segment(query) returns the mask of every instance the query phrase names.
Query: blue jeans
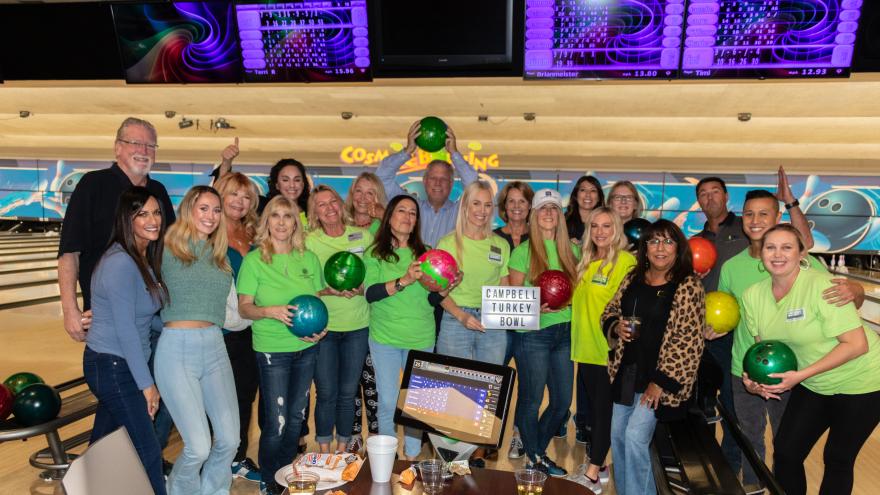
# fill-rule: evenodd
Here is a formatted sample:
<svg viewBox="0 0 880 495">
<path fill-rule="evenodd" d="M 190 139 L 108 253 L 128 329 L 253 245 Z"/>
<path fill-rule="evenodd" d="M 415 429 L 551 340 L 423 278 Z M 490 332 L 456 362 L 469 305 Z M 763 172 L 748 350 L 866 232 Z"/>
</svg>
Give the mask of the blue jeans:
<svg viewBox="0 0 880 495">
<path fill-rule="evenodd" d="M 262 479 L 266 481 L 274 480 L 275 472 L 283 466 L 290 463 L 297 454 L 299 439 L 318 354 L 317 344 L 298 352 L 255 353 L 260 377 L 260 405 L 264 413 L 264 421 L 261 425 L 258 459 L 260 465 Z"/>
<path fill-rule="evenodd" d="M 502 364 L 505 356 L 507 341 L 507 330 L 500 330 L 488 329 L 484 332 L 467 329 L 457 319 L 447 312 L 443 313 L 436 347 L 439 354 L 481 361 L 496 364 Z M 464 311 L 473 315 L 479 320 L 481 311 L 475 308 L 460 308 Z"/>
<path fill-rule="evenodd" d="M 515 415 L 526 454 L 533 461 L 546 454 L 546 447 L 565 419 L 571 404 L 574 372 L 571 356 L 570 322 L 550 326 L 540 330 L 521 333 L 517 336 L 515 357 L 519 372 L 518 403 Z M 539 410 L 543 399 L 545 385 L 549 393 L 549 404 L 539 419 Z"/>
<path fill-rule="evenodd" d="M 400 374 L 404 367 L 408 356 L 409 350 L 379 343 L 370 338 L 369 345 L 374 367 L 379 404 L 378 405 L 378 413 L 379 435 L 397 436 L 397 429 L 393 420 L 400 389 Z M 415 458 L 421 451 L 422 430 L 405 426 L 404 431 L 404 455 Z M 433 345 L 421 350 L 427 352 L 433 352 Z"/>
<path fill-rule="evenodd" d="M 153 419 L 153 424 L 160 448 L 163 449 L 167 446 L 171 430 L 173 426 L 173 421 L 164 400 L 160 400 L 160 406 Z M 152 373 L 155 377 L 154 359 L 156 350 L 161 332 L 159 331 L 151 331 L 150 336 L 151 354 L 148 364 Z"/>
<path fill-rule="evenodd" d="M 360 379 L 368 349 L 369 328 L 345 332 L 329 331 L 323 339 L 317 344 L 318 350 L 317 362 L 314 373 L 316 388 L 315 420 L 316 426 L 316 441 L 320 444 L 329 444 L 332 439 L 335 425 L 337 443 L 344 444 L 350 440 L 354 418 L 354 402 L 359 389 Z"/>
<path fill-rule="evenodd" d="M 657 493 L 651 464 L 650 447 L 657 420 L 653 410 L 639 404 L 642 393 L 636 393 L 632 407 L 614 403 L 612 416 L 611 433 L 612 452 L 614 463 L 613 475 L 617 495 L 637 495 Z"/>
<path fill-rule="evenodd" d="M 212 326 L 199 329 L 164 328 L 156 350 L 155 363 L 157 385 L 184 443 L 183 449 L 168 479 L 168 490 L 171 495 L 228 494 L 232 483 L 231 465 L 239 443 L 239 419 L 233 375 L 220 327 Z"/>
<path fill-rule="evenodd" d="M 124 425 L 145 469 L 154 492 L 158 495 L 164 495 L 166 490 L 162 467 L 162 452 L 149 415 L 145 398 L 142 391 L 137 387 L 126 360 L 117 355 L 98 353 L 85 346 L 83 361 L 84 375 L 89 388 L 98 400 L 98 404 L 90 440 L 91 444 Z"/>
</svg>

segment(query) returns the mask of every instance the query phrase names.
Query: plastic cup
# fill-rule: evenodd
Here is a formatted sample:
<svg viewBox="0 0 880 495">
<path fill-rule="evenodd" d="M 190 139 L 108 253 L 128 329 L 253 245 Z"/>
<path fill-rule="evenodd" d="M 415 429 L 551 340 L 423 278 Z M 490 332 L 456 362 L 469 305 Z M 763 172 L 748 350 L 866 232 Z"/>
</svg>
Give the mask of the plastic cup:
<svg viewBox="0 0 880 495">
<path fill-rule="evenodd" d="M 373 482 L 380 483 L 386 483 L 390 481 L 398 445 L 397 437 L 384 435 L 375 435 L 369 437 L 366 442 L 367 448 L 367 452 L 370 462 L 371 474 Z"/>
<path fill-rule="evenodd" d="M 543 487 L 547 477 L 546 473 L 533 469 L 521 469 L 514 472 L 517 484 L 517 495 L 543 495 Z"/>
<path fill-rule="evenodd" d="M 314 495 L 320 478 L 317 474 L 309 471 L 303 471 L 301 470 L 297 472 L 292 472 L 284 477 L 288 487 L 288 493 L 291 495 Z"/>
<path fill-rule="evenodd" d="M 635 316 L 628 316 L 623 319 L 628 328 L 628 331 L 632 340 L 636 340 L 640 335 L 640 330 L 642 322 L 642 318 Z"/>
<path fill-rule="evenodd" d="M 422 480 L 423 488 L 423 492 L 429 494 L 436 494 L 442 492 L 444 479 L 443 474 L 445 463 L 438 459 L 432 459 L 419 462 L 418 465 Z"/>
</svg>

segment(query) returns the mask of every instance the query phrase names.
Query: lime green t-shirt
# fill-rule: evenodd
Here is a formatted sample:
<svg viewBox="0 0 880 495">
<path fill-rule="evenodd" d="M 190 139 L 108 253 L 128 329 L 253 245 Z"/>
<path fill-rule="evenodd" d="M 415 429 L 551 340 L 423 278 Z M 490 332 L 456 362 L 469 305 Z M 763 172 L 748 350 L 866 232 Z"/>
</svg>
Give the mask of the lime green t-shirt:
<svg viewBox="0 0 880 495">
<path fill-rule="evenodd" d="M 605 308 L 614 296 L 624 278 L 636 264 L 636 258 L 627 251 L 620 251 L 614 264 L 604 266 L 600 273 L 599 268 L 603 260 L 592 261 L 575 289 L 572 300 L 571 355 L 572 361 L 602 366 L 607 366 L 609 347 L 600 320 Z"/>
<path fill-rule="evenodd" d="M 306 248 L 317 255 L 323 271 L 323 267 L 331 256 L 340 251 L 347 251 L 357 254 L 363 258 L 364 253 L 373 240 L 373 236 L 366 229 L 350 226 L 346 226 L 344 233 L 338 237 L 330 237 L 320 228 L 310 231 L 306 238 Z M 369 306 L 363 294 L 350 298 L 335 296 L 321 296 L 322 301 L 327 305 L 329 313 L 328 330 L 341 332 L 357 330 L 368 327 L 369 323 Z"/>
<path fill-rule="evenodd" d="M 747 248 L 731 258 L 722 265 L 719 279 L 718 290 L 732 295 L 736 300 L 739 307 L 743 307 L 743 295 L 747 288 L 770 277 L 763 265 L 762 260 L 751 257 Z M 738 377 L 742 377 L 742 362 L 748 348 L 755 343 L 754 338 L 749 334 L 740 308 L 741 317 L 737 326 L 733 331 L 733 340 L 731 370 L 732 374 Z M 824 267 L 814 256 L 808 256 L 812 267 L 821 272 L 827 272 Z"/>
<path fill-rule="evenodd" d="M 379 343 L 403 349 L 423 349 L 433 346 L 435 342 L 434 308 L 428 302 L 428 291 L 419 283 L 414 283 L 402 291 L 371 304 L 370 313 L 370 336 Z M 413 252 L 408 248 L 394 250 L 399 257 L 398 263 L 384 261 L 372 256 L 372 249 L 368 251 L 364 258 L 367 271 L 365 288 L 378 283 L 384 283 L 404 276 L 409 266 L 414 260 Z"/>
<path fill-rule="evenodd" d="M 482 308 L 482 286 L 498 286 L 502 277 L 508 276 L 508 265 L 510 258 L 510 248 L 508 243 L 502 238 L 493 233 L 485 239 L 475 240 L 466 237 L 462 239 L 462 255 L 460 260 L 456 252 L 455 236 L 453 232 L 441 238 L 438 242 L 437 248 L 449 252 L 456 260 L 464 275 L 461 283 L 451 292 L 449 297 L 460 307 L 473 308 Z"/>
<path fill-rule="evenodd" d="M 381 221 L 377 219 L 373 219 L 371 223 L 367 228 L 370 233 L 375 237 L 375 236 L 379 229 L 381 225 Z"/>
<path fill-rule="evenodd" d="M 868 352 L 837 367 L 804 380 L 802 384 L 810 390 L 820 395 L 847 394 L 863 394 L 880 390 L 880 338 L 872 331 L 865 329 L 854 305 L 850 303 L 842 307 L 827 303 L 822 297 L 822 292 L 832 285 L 830 274 L 808 269 L 799 272 L 797 278 L 788 293 L 777 303 L 772 292 L 772 279 L 767 279 L 757 283 L 746 290 L 743 298 L 746 323 L 749 333 L 764 340 L 779 340 L 791 347 L 797 357 L 799 370 L 809 366 L 828 354 L 839 342 L 836 337 L 855 328 L 862 328 L 868 343 Z"/>
<path fill-rule="evenodd" d="M 261 259 L 260 250 L 253 250 L 245 256 L 238 274 L 237 285 L 237 293 L 253 296 L 255 304 L 262 307 L 288 304 L 294 297 L 305 294 L 314 295 L 323 288 L 321 266 L 316 255 L 308 251 L 273 255 L 271 264 L 267 264 Z M 294 352 L 303 350 L 313 345 L 300 339 L 291 333 L 283 323 L 273 318 L 264 318 L 253 322 L 253 349 L 258 352 Z"/>
<path fill-rule="evenodd" d="M 529 287 L 534 286 L 528 279 L 531 252 L 530 247 L 530 243 L 527 241 L 522 243 L 514 249 L 510 256 L 509 269 L 517 271 L 526 275 L 524 282 L 524 286 Z M 571 304 L 558 312 L 546 313 L 540 314 L 540 328 L 543 329 L 553 325 L 571 321 L 572 315 Z M 556 241 L 544 239 L 544 247 L 546 252 L 549 269 L 554 270 L 561 270 L 561 265 L 558 256 Z M 569 242 L 573 252 L 578 259 L 580 251 L 575 244 Z"/>
</svg>

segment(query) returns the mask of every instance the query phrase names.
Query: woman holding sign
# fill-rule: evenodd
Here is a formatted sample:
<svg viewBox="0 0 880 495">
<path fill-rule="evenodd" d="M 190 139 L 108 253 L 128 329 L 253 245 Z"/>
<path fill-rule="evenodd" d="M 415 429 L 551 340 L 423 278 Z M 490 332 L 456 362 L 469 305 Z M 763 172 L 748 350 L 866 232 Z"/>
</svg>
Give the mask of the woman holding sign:
<svg viewBox="0 0 880 495">
<path fill-rule="evenodd" d="M 781 486 L 787 494 L 805 494 L 807 490 L 804 461 L 822 434 L 829 431 L 824 451 L 825 468 L 819 494 L 852 493 L 854 463 L 861 448 L 880 422 L 880 340 L 875 333 L 865 329 L 853 303 L 840 306 L 826 303 L 822 292 L 832 286 L 831 274 L 810 268 L 802 235 L 789 224 L 779 224 L 766 231 L 760 245 L 761 260 L 770 277 L 747 288 L 742 296 L 746 327 L 755 340 L 777 340 L 789 345 L 796 355 L 799 369 L 768 376 L 782 380 L 776 385 L 761 385 L 750 379 L 747 372 L 749 363 L 744 363 L 743 381 L 747 390 L 768 400 L 778 400 L 785 391 L 792 390 L 774 440 L 774 471 Z"/>
<path fill-rule="evenodd" d="M 572 300 L 571 359 L 577 363 L 578 395 L 582 390 L 589 398 L 591 422 L 589 426 L 589 462 L 580 466 L 573 479 L 597 493 L 601 491 L 600 478 L 607 482 L 608 472 L 604 465 L 611 442 L 610 434 L 612 409 L 611 390 L 607 367 L 609 346 L 601 325 L 600 316 L 617 291 L 622 281 L 636 263 L 635 257 L 626 250 L 627 242 L 620 219 L 613 211 L 606 207 L 597 207 L 589 213 L 582 243 L 583 253 L 577 268 L 577 283 Z"/>
<path fill-rule="evenodd" d="M 516 338 L 514 353 L 520 374 L 516 415 L 524 447 L 530 466 L 556 477 L 564 476 L 568 473 L 546 455 L 546 448 L 561 423 L 565 420 L 572 397 L 573 371 L 571 359 L 571 307 L 567 304 L 559 309 L 551 309 L 542 301 L 539 331 L 522 331 Z M 517 286 L 533 286 L 540 275 L 548 270 L 561 270 L 570 280 L 574 279 L 577 262 L 577 246 L 570 242 L 562 210 L 561 196 L 556 190 L 542 189 L 535 193 L 529 220 L 529 241 L 521 244 L 512 253 L 510 263 L 510 284 Z M 549 405 L 540 418 L 538 414 L 546 386 L 549 391 Z"/>
<path fill-rule="evenodd" d="M 686 412 L 683 406 L 691 394 L 704 344 L 702 333 L 705 323 L 704 289 L 693 271 L 689 246 L 679 227 L 670 221 L 661 219 L 646 229 L 639 243 L 636 267 L 625 278 L 601 318 L 604 333 L 616 341 L 608 364 L 613 404 L 611 434 L 616 492 L 621 495 L 637 495 L 656 492 L 652 470 L 649 448 L 657 420 L 682 417 Z"/>
<path fill-rule="evenodd" d="M 435 343 L 434 309 L 446 294 L 429 292 L 418 282 L 422 275 L 418 258 L 428 250 L 420 238 L 420 215 L 418 203 L 409 196 L 399 195 L 392 199 L 385 211 L 374 241 L 365 255 L 366 272 L 366 299 L 371 304 L 369 348 L 373 357 L 379 402 L 378 411 L 379 435 L 398 436 L 393 419 L 398 395 L 401 370 L 405 367 L 407 356 L 411 349 L 433 352 Z M 415 459 L 421 449 L 421 432 L 406 427 L 404 453 L 408 459 Z"/>
</svg>

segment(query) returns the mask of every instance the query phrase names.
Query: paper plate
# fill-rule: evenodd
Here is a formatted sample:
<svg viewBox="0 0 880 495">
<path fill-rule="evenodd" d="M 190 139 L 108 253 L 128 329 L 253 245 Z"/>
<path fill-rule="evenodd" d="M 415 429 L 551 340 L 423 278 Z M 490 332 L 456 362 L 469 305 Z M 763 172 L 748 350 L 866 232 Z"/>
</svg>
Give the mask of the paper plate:
<svg viewBox="0 0 880 495">
<path fill-rule="evenodd" d="M 275 473 L 275 480 L 281 487 L 287 487 L 286 476 L 292 472 L 292 468 L 290 464 L 287 464 Z M 339 487 L 347 483 L 347 481 L 342 480 L 335 482 L 319 481 L 315 491 L 323 491 Z M 302 471 L 310 471 L 306 468 L 301 468 Z"/>
</svg>

